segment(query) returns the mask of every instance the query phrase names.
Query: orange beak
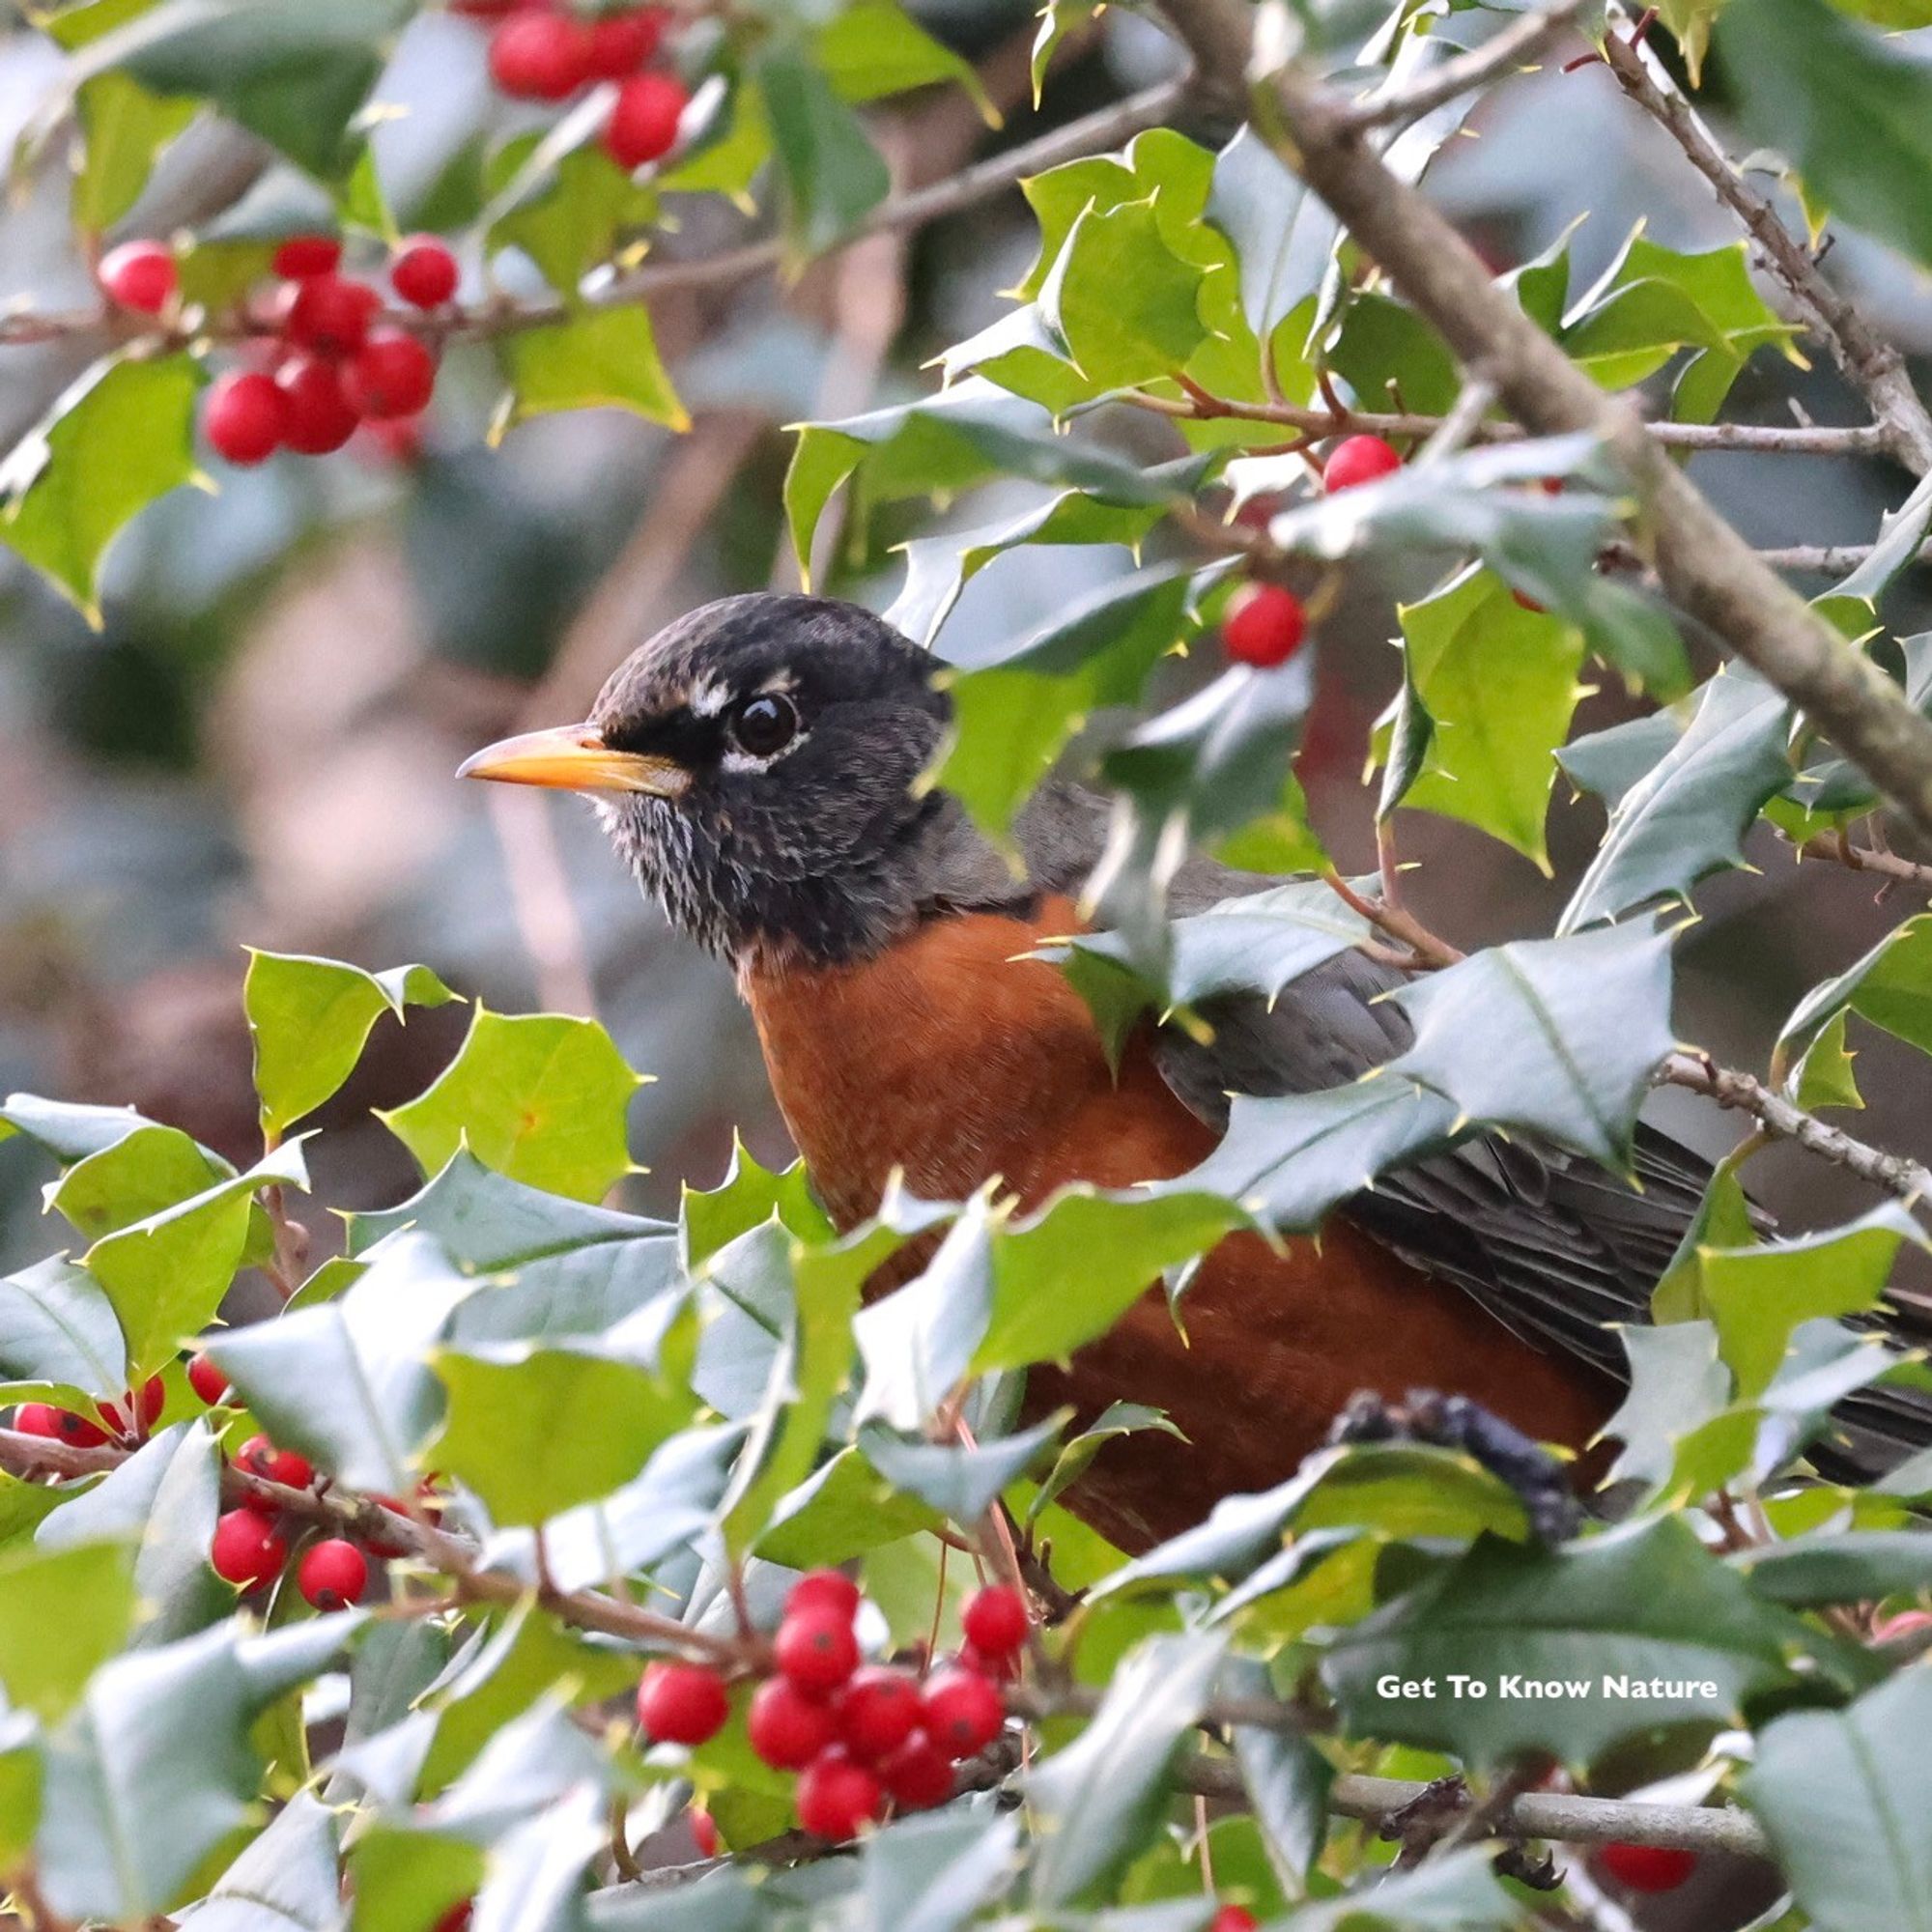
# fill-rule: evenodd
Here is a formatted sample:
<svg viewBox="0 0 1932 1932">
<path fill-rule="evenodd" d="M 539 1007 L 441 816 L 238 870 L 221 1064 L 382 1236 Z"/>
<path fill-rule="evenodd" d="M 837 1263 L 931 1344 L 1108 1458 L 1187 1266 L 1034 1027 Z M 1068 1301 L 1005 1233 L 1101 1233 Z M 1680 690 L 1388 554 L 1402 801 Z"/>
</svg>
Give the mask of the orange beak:
<svg viewBox="0 0 1932 1932">
<path fill-rule="evenodd" d="M 663 756 L 625 752 L 609 747 L 595 728 L 587 724 L 525 733 L 497 742 L 474 753 L 459 767 L 457 777 L 597 793 L 639 793 L 667 799 L 680 798 L 691 784 L 692 775 L 683 765 Z"/>
</svg>

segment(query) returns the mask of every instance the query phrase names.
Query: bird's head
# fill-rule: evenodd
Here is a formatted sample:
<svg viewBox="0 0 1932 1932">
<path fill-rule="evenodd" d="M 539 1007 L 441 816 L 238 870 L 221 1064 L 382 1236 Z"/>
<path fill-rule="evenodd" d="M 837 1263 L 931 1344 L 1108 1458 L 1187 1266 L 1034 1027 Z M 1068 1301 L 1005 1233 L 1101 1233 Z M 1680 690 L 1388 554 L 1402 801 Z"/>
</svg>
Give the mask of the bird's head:
<svg viewBox="0 0 1932 1932">
<path fill-rule="evenodd" d="M 857 606 L 802 595 L 749 594 L 717 601 L 683 616 L 636 651 L 609 680 L 584 724 L 526 734 L 488 747 L 463 764 L 462 776 L 575 790 L 589 795 L 617 848 L 678 926 L 728 958 L 763 951 L 822 962 L 857 957 L 885 944 L 915 918 L 924 871 L 920 854 L 948 805 L 923 781 L 945 731 L 950 706 L 933 683 L 934 661 L 878 616 Z"/>
</svg>

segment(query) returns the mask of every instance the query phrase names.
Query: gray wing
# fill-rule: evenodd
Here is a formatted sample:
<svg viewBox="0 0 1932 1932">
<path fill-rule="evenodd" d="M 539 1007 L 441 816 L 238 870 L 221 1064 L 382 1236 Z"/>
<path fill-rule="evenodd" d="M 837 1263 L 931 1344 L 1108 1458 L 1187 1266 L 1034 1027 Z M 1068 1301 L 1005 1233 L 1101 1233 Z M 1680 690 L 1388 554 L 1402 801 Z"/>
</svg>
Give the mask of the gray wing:
<svg viewBox="0 0 1932 1932">
<path fill-rule="evenodd" d="M 1531 1345 L 1579 1357 L 1622 1381 L 1628 1365 L 1613 1324 L 1647 1321 L 1650 1296 L 1695 1215 L 1713 1171 L 1702 1157 L 1649 1125 L 1639 1124 L 1634 1153 L 1638 1185 L 1536 1136 L 1480 1134 L 1386 1174 L 1337 1210 L 1419 1269 L 1462 1288 L 1506 1327 Z M 1269 1096 L 1320 1091 L 1347 1083 L 1406 1050 L 1411 1033 L 1402 1009 L 1383 996 L 1409 977 L 1360 952 L 1348 951 L 1293 981 L 1271 1004 L 1256 994 L 1228 997 L 1205 1009 L 1213 1037 L 1205 1042 L 1176 1028 L 1160 1028 L 1153 1044 L 1157 1065 L 1171 1090 L 1205 1122 L 1225 1127 L 1232 1094 Z M 1073 786 L 1052 785 L 1039 792 L 1015 828 L 1032 881 L 1039 890 L 1078 892 L 1104 842 L 1107 805 Z M 1867 1474 L 1932 1441 L 1932 1406 L 1907 1390 L 1871 1389 L 1838 1405 L 1836 1439 L 1812 1451 L 1826 1472 Z M 1179 916 L 1283 882 L 1196 859 L 1183 867 L 1172 890 L 1172 910 Z"/>
</svg>

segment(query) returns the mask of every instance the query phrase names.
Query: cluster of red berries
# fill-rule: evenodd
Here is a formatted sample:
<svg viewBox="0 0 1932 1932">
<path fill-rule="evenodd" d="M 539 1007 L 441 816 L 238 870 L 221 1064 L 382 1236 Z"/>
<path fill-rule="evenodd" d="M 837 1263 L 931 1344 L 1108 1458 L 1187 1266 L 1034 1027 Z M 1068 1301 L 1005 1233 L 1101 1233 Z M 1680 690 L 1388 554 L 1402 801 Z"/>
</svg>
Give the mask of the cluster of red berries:
<svg viewBox="0 0 1932 1932">
<path fill-rule="evenodd" d="M 165 1390 L 161 1376 L 149 1377 L 138 1393 L 130 1389 L 119 1402 L 99 1401 L 95 1406 L 99 1420 L 39 1401 L 19 1405 L 12 1426 L 20 1433 L 82 1448 L 101 1446 L 111 1441 L 133 1447 L 146 1440 L 165 1403 Z"/>
<path fill-rule="evenodd" d="M 925 1675 L 895 1665 L 863 1663 L 855 1626 L 862 1600 L 856 1583 L 830 1569 L 806 1575 L 789 1594 L 772 1650 L 776 1670 L 753 1694 L 747 1718 L 749 1739 L 755 1755 L 772 1768 L 800 1773 L 794 1804 L 800 1826 L 821 1838 L 841 1842 L 882 1817 L 890 1804 L 901 1812 L 931 1808 L 952 1796 L 954 1765 L 979 1753 L 998 1736 L 1007 1719 L 1006 1702 L 997 1681 L 1012 1674 L 1031 1624 L 1025 1603 L 1014 1590 L 993 1585 L 976 1592 L 963 1610 L 966 1644 L 954 1661 Z M 718 1732 L 729 1715 L 725 1680 L 710 1665 L 663 1662 L 648 1666 L 638 1692 L 639 1725 L 651 1742 L 699 1746 Z"/>
<path fill-rule="evenodd" d="M 230 370 L 210 385 L 203 412 L 203 430 L 215 452 L 237 466 L 255 466 L 281 449 L 316 456 L 341 449 L 363 423 L 395 426 L 418 415 L 431 400 L 438 368 L 436 353 L 420 334 L 382 320 L 384 298 L 375 284 L 341 273 L 342 242 L 329 235 L 304 235 L 285 240 L 275 251 L 272 266 L 277 278 L 270 368 Z M 175 256 L 158 242 L 123 243 L 103 258 L 98 273 L 108 298 L 125 308 L 159 316 L 180 293 Z M 403 303 L 434 312 L 451 299 L 460 282 L 457 260 L 440 240 L 424 235 L 402 243 L 389 264 L 389 284 Z"/>
<path fill-rule="evenodd" d="M 689 93 L 675 74 L 652 67 L 672 17 L 667 8 L 635 5 L 586 18 L 554 0 L 461 0 L 455 11 L 494 23 L 488 55 L 491 76 L 500 92 L 511 99 L 561 103 L 597 82 L 616 82 L 617 94 L 600 137 L 608 154 L 627 173 L 661 158 L 675 147 Z"/>
<path fill-rule="evenodd" d="M 1307 612 L 1300 599 L 1284 586 L 1252 582 L 1238 589 L 1230 601 L 1222 625 L 1223 648 L 1230 661 L 1259 668 L 1273 668 L 1286 663 L 1299 650 L 1307 632 Z M 1321 470 L 1322 492 L 1330 495 L 1376 480 L 1403 467 L 1403 457 L 1381 438 L 1364 434 L 1345 438 L 1326 458 Z"/>
<path fill-rule="evenodd" d="M 263 1587 L 277 1578 L 288 1562 L 289 1543 L 274 1503 L 252 1495 L 239 1508 L 226 1512 L 217 1520 L 210 1558 L 216 1574 L 245 1592 Z M 315 1542 L 303 1550 L 296 1569 L 296 1583 L 304 1600 L 318 1609 L 334 1611 L 359 1600 L 368 1584 L 369 1565 L 365 1552 L 347 1539 L 332 1537 Z M 315 1479 L 309 1461 L 259 1435 L 248 1439 L 234 1458 L 237 1468 L 296 1491 L 308 1489 Z"/>
</svg>

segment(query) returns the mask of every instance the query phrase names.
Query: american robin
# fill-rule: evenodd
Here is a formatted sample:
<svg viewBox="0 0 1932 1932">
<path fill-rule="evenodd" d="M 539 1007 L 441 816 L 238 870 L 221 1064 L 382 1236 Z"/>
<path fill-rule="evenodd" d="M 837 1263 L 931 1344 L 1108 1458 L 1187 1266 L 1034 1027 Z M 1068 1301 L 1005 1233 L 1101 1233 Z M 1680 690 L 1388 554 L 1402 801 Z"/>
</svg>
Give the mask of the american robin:
<svg viewBox="0 0 1932 1932">
<path fill-rule="evenodd" d="M 1402 974 L 1350 952 L 1295 980 L 1274 1002 L 1233 996 L 1211 1008 L 1212 1039 L 1149 1022 L 1112 1068 L 1087 1009 L 1055 966 L 1027 954 L 1081 926 L 1075 899 L 1101 851 L 1106 806 L 1058 781 L 1038 790 L 1016 825 L 1021 872 L 979 833 L 958 802 L 925 781 L 950 722 L 931 658 L 864 608 L 805 596 L 753 594 L 715 602 L 669 625 L 613 673 L 586 724 L 512 738 L 475 754 L 463 774 L 587 793 L 621 856 L 677 926 L 730 964 L 753 1016 L 776 1097 L 827 1210 L 844 1228 L 872 1213 L 894 1170 L 922 1197 L 959 1200 L 995 1177 L 1028 1208 L 1074 1180 L 1114 1188 L 1182 1174 L 1209 1153 L 1227 1122 L 1230 1090 L 1264 1095 L 1314 1091 L 1349 1082 L 1407 1045 L 1407 1021 L 1384 995 Z M 1642 1192 L 1592 1163 L 1528 1138 L 1475 1137 L 1385 1177 L 1284 1252 L 1238 1233 L 1207 1256 L 1186 1294 L 1184 1338 L 1156 1289 L 1071 1363 L 1032 1373 L 1030 1406 L 1070 1405 L 1084 1420 L 1121 1398 L 1163 1408 L 1185 1440 L 1151 1432 L 1113 1443 L 1070 1500 L 1104 1535 L 1132 1550 L 1196 1522 L 1221 1495 L 1264 1487 L 1290 1473 L 1359 1389 L 1397 1398 L 1415 1383 L 1468 1397 L 1538 1439 L 1582 1448 L 1614 1408 L 1623 1349 L 1608 1324 L 1639 1320 L 1700 1199 L 1710 1170 L 1687 1150 L 1646 1128 L 1636 1147 Z M 1174 882 L 1179 913 L 1281 882 L 1195 859 Z"/>
</svg>

